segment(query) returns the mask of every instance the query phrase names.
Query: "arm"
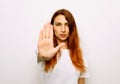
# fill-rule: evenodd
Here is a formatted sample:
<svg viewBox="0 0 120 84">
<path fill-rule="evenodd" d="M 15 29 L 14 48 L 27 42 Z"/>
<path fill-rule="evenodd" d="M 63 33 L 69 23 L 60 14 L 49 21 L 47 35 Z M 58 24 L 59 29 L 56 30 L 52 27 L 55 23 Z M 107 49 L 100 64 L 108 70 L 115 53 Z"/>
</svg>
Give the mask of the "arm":
<svg viewBox="0 0 120 84">
<path fill-rule="evenodd" d="M 78 80 L 78 84 L 85 84 L 85 78 L 79 78 Z"/>
</svg>

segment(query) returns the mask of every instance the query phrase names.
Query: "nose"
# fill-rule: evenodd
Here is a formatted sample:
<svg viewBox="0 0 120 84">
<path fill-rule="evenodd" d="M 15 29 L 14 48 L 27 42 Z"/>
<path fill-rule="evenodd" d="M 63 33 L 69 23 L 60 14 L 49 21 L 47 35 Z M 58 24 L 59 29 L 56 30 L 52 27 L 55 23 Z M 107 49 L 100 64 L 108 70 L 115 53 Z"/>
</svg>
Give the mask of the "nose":
<svg viewBox="0 0 120 84">
<path fill-rule="evenodd" d="M 65 28 L 66 27 L 62 26 L 61 31 L 63 33 L 65 33 Z"/>
</svg>

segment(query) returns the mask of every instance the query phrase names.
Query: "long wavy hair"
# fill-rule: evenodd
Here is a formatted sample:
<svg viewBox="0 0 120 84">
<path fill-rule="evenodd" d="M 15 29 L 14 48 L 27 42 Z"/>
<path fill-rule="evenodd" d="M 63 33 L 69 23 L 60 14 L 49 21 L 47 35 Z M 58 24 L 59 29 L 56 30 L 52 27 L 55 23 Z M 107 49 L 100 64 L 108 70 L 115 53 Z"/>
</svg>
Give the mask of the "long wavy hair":
<svg viewBox="0 0 120 84">
<path fill-rule="evenodd" d="M 83 59 L 82 55 L 82 51 L 80 47 L 80 46 L 79 42 L 80 44 L 79 37 L 77 32 L 77 28 L 76 23 L 72 14 L 68 10 L 64 9 L 59 9 L 61 10 L 56 11 L 53 15 L 51 19 L 51 22 L 52 26 L 56 17 L 57 16 L 61 14 L 65 16 L 65 17 L 68 22 L 69 26 L 69 29 L 70 33 L 69 31 L 68 44 L 67 44 L 69 51 L 70 49 L 70 57 L 72 61 L 72 63 L 75 67 L 76 69 L 82 72 L 85 72 L 86 69 L 85 68 Z M 57 56 L 54 56 L 52 59 L 48 60 L 45 61 L 44 71 L 48 72 L 49 70 L 54 69 L 54 67 L 57 62 Z M 56 47 L 58 45 L 57 40 L 57 38 L 55 36 L 55 34 L 53 38 L 54 38 L 54 47 Z"/>
</svg>

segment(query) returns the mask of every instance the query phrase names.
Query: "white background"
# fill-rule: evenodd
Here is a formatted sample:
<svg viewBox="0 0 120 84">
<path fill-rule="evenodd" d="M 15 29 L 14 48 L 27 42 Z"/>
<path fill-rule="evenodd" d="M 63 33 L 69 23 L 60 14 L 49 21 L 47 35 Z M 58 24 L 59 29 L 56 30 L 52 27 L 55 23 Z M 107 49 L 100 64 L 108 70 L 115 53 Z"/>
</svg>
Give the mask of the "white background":
<svg viewBox="0 0 120 84">
<path fill-rule="evenodd" d="M 78 30 L 80 35 L 81 41 L 84 44 L 85 48 L 83 49 L 88 59 L 89 66 L 90 76 L 86 81 L 86 84 L 120 84 L 120 79 L 119 81 L 120 75 L 120 21 L 120 1 L 118 0 L 65 0 L 31 0 L 0 0 L 0 84 L 40 84 L 39 77 L 40 73 L 39 72 L 39 66 L 36 61 L 36 57 L 35 53 L 37 45 L 38 38 L 39 32 L 45 22 L 50 21 L 51 16 L 54 12 L 60 8 L 65 8 L 72 12 L 75 18 L 76 22 L 78 26 Z"/>
</svg>

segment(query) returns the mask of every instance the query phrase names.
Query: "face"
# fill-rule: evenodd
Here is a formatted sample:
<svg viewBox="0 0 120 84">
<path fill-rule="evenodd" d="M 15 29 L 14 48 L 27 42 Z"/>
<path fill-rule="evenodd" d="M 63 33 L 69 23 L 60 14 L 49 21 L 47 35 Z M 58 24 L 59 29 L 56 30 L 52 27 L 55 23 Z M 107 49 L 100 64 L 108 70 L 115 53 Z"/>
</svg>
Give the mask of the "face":
<svg viewBox="0 0 120 84">
<path fill-rule="evenodd" d="M 66 42 L 69 35 L 69 25 L 67 20 L 66 20 L 64 15 L 58 15 L 55 19 L 53 25 L 55 35 L 57 38 L 58 43 L 61 42 Z"/>
</svg>

